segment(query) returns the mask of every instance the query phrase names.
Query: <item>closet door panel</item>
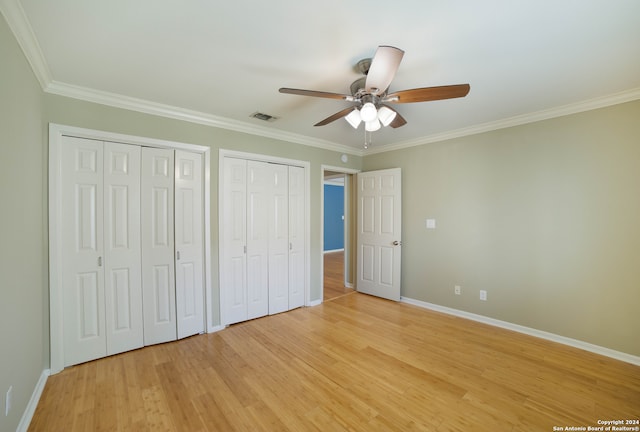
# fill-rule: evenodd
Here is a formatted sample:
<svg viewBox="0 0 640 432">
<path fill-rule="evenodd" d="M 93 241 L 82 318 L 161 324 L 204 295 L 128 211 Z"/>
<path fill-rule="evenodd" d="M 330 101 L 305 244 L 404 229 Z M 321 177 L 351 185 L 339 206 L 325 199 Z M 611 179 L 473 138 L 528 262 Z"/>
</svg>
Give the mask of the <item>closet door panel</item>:
<svg viewBox="0 0 640 432">
<path fill-rule="evenodd" d="M 305 171 L 302 167 L 289 166 L 289 222 L 288 230 L 289 242 L 289 309 L 293 309 L 304 305 L 305 297 L 306 263 L 305 254 Z"/>
<path fill-rule="evenodd" d="M 223 209 L 222 224 L 224 228 L 222 236 L 224 249 L 222 255 L 222 284 L 221 288 L 223 305 L 223 324 L 227 325 L 248 320 L 247 303 L 247 290 L 246 239 L 247 220 L 246 216 L 247 202 L 247 160 L 224 157 L 223 198 Z"/>
<path fill-rule="evenodd" d="M 106 356 L 106 349 L 103 252 L 103 143 L 98 141 L 68 137 L 64 137 L 61 149 L 62 227 L 63 232 L 62 259 L 63 299 L 64 366 L 68 366 Z"/>
<path fill-rule="evenodd" d="M 270 183 L 270 164 L 256 161 L 247 161 L 247 310 L 247 320 L 267 315 L 269 311 L 269 287 L 268 270 L 269 241 L 268 210 L 271 192 Z"/>
<path fill-rule="evenodd" d="M 176 302 L 178 339 L 204 332 L 203 246 L 203 215 L 202 154 L 193 153 L 177 150 L 175 154 L 175 220 L 176 266 Z"/>
<path fill-rule="evenodd" d="M 141 229 L 142 247 L 142 267 L 144 334 L 144 344 L 149 345 L 177 339 L 176 322 L 174 248 L 174 150 L 142 147 L 141 211 L 142 219 Z"/>
<path fill-rule="evenodd" d="M 104 146 L 104 173 L 105 203 L 104 207 L 105 267 L 105 298 L 107 345 L 107 355 L 114 354 L 138 348 L 143 345 L 142 294 L 140 230 L 140 161 L 141 147 L 107 142 Z"/>
<path fill-rule="evenodd" d="M 288 310 L 288 262 L 289 258 L 288 223 L 288 166 L 276 164 L 267 164 L 269 169 L 268 184 L 270 190 L 267 209 L 268 233 L 268 268 L 269 314 L 279 313 Z"/>
</svg>

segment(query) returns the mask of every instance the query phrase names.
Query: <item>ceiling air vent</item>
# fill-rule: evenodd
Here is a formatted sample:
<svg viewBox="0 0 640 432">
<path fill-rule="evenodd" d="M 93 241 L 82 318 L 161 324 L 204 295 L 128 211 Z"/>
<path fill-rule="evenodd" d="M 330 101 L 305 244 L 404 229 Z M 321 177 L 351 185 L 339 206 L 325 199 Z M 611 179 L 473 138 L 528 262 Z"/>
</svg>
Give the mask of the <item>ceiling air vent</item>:
<svg viewBox="0 0 640 432">
<path fill-rule="evenodd" d="M 251 113 L 250 117 L 260 120 L 268 122 L 272 122 L 277 120 L 279 118 L 271 115 L 259 112 L 256 112 L 252 114 Z"/>
</svg>

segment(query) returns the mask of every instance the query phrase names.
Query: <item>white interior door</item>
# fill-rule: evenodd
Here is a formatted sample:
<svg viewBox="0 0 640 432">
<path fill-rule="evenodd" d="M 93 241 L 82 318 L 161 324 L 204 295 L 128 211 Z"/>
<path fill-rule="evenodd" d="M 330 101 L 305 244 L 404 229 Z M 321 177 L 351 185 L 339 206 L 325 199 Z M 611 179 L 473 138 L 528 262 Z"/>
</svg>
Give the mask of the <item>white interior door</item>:
<svg viewBox="0 0 640 432">
<path fill-rule="evenodd" d="M 140 163 L 141 147 L 132 145 L 107 142 L 104 145 L 104 255 L 107 356 L 138 348 L 143 346 L 142 293 L 141 268 L 140 207 Z"/>
<path fill-rule="evenodd" d="M 268 268 L 269 250 L 269 222 L 268 211 L 270 199 L 270 164 L 256 161 L 247 161 L 247 264 L 247 320 L 267 315 L 269 311 L 269 272 Z"/>
<path fill-rule="evenodd" d="M 226 325 L 248 320 L 247 297 L 247 267 L 246 263 L 247 227 L 247 160 L 225 157 L 223 169 L 224 170 L 222 198 L 223 211 L 222 222 L 224 228 L 222 238 L 224 247 L 222 252 L 221 285 L 223 303 L 222 324 Z"/>
<path fill-rule="evenodd" d="M 64 137 L 61 149 L 61 178 L 62 200 L 61 207 L 62 225 L 62 279 L 63 301 L 64 366 L 71 365 L 95 359 L 106 355 L 106 348 L 103 257 L 103 142 L 69 137 Z"/>
<path fill-rule="evenodd" d="M 176 150 L 175 155 L 175 213 L 176 281 L 176 310 L 178 339 L 204 332 L 204 295 L 203 272 L 203 219 L 202 154 Z"/>
<path fill-rule="evenodd" d="M 288 282 L 289 270 L 289 216 L 288 199 L 289 193 L 288 166 L 277 164 L 268 164 L 270 185 L 268 213 L 269 235 L 268 245 L 269 251 L 268 263 L 269 291 L 269 314 L 275 314 L 289 310 L 289 286 Z"/>
<path fill-rule="evenodd" d="M 400 168 L 366 172 L 357 174 L 358 225 L 357 246 L 358 253 L 357 264 L 357 291 L 397 301 L 400 301 L 401 245 L 401 172 Z"/>
<path fill-rule="evenodd" d="M 141 211 L 142 215 L 142 263 L 144 334 L 144 344 L 148 345 L 170 341 L 177 338 L 176 328 L 174 234 L 174 150 L 162 149 L 142 147 Z"/>
<path fill-rule="evenodd" d="M 305 297 L 305 284 L 306 276 L 305 272 L 306 268 L 305 263 L 305 171 L 303 167 L 289 166 L 289 173 L 289 282 L 289 309 L 293 309 L 304 305 Z"/>
</svg>

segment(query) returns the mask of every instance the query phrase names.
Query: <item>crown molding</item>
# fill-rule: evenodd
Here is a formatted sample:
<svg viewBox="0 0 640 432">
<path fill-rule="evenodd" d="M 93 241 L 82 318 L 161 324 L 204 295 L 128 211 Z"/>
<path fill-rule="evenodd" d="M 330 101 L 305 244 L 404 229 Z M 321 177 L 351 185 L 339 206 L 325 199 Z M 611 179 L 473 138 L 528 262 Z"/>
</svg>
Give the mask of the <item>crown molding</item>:
<svg viewBox="0 0 640 432">
<path fill-rule="evenodd" d="M 23 9 L 18 0 L 0 0 L 0 11 L 5 18 L 44 92 L 106 105 L 179 120 L 260 136 L 353 155 L 362 156 L 362 150 L 333 142 L 314 138 L 299 134 L 291 133 L 196 111 L 116 94 L 54 81 L 47 63 L 40 46 Z"/>
<path fill-rule="evenodd" d="M 206 113 L 158 103 L 74 85 L 54 81 L 43 53 L 22 7 L 18 0 L 0 0 L 0 11 L 6 20 L 42 88 L 45 92 L 119 108 L 250 134 L 358 156 L 362 156 L 398 150 L 506 128 L 535 122 L 605 107 L 640 99 L 640 88 L 633 89 L 589 100 L 467 127 L 451 131 L 425 136 L 380 147 L 374 147 L 364 150 L 329 141 L 239 121 Z"/>
<path fill-rule="evenodd" d="M 45 89 L 51 81 L 51 74 L 44 56 L 31 27 L 23 8 L 18 0 L 0 0 L 0 10 L 16 39 L 33 71 L 42 88 Z"/>
<path fill-rule="evenodd" d="M 292 133 L 239 121 L 202 112 L 149 101 L 122 95 L 59 82 L 53 80 L 44 90 L 45 92 L 58 95 L 100 104 L 194 123 L 280 140 L 329 150 L 357 155 L 362 155 L 362 151 L 357 149 L 325 140 L 318 139 L 299 134 Z"/>
<path fill-rule="evenodd" d="M 382 153 L 397 150 L 468 136 L 550 119 L 592 110 L 615 105 L 640 99 L 640 88 L 636 88 L 625 91 L 605 96 L 536 112 L 530 113 L 450 131 L 409 140 L 378 148 L 371 148 L 363 152 L 364 156 L 378 153 Z"/>
</svg>

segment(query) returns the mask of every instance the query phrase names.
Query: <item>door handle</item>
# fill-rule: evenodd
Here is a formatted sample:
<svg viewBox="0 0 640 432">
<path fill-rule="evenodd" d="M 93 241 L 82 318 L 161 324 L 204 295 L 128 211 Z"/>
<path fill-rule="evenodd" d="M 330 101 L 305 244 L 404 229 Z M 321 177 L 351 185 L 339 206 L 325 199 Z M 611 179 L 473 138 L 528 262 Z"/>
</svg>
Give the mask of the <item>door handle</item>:
<svg viewBox="0 0 640 432">
<path fill-rule="evenodd" d="M 401 242 L 396 240 L 396 242 L 395 240 L 392 244 L 395 246 L 397 246 L 401 245 Z"/>
<path fill-rule="evenodd" d="M 98 266 L 101 267 L 102 265 L 102 258 L 100 255 L 98 258 Z"/>
<path fill-rule="evenodd" d="M 177 260 L 180 260 L 180 253 L 178 250 L 176 253 Z"/>
</svg>

